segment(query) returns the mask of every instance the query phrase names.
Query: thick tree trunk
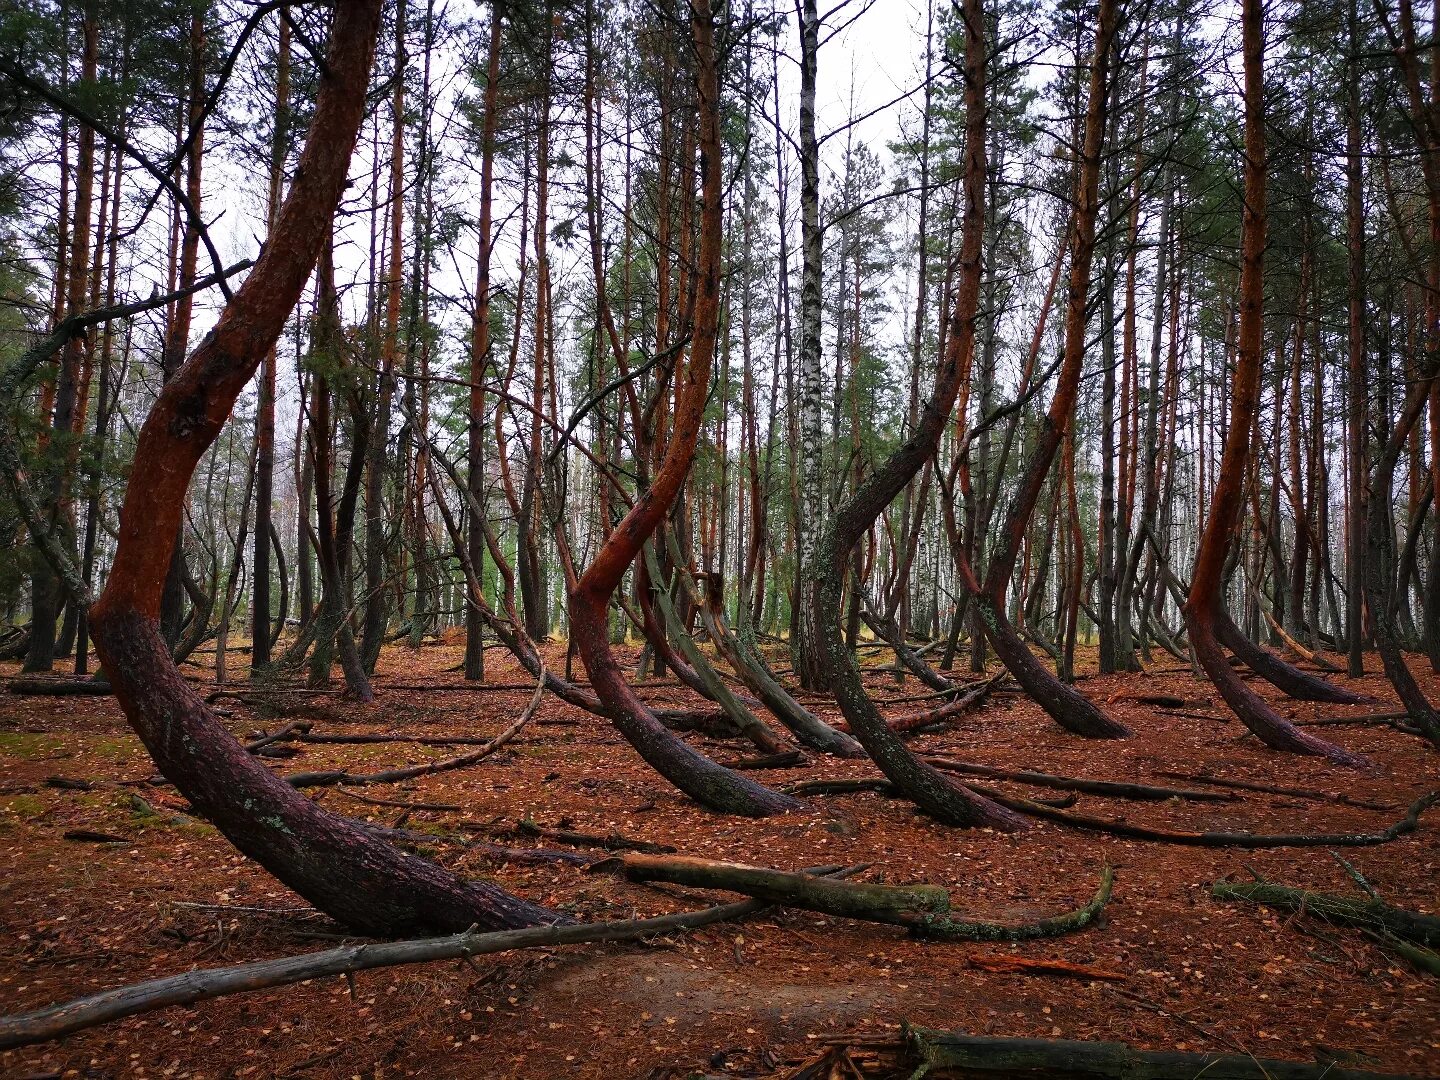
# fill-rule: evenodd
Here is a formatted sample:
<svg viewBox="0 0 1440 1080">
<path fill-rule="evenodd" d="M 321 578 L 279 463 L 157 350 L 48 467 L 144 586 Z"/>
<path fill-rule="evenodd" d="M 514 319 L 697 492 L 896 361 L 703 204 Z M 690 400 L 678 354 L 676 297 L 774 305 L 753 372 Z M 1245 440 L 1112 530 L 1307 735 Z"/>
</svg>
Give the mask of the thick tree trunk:
<svg viewBox="0 0 1440 1080">
<path fill-rule="evenodd" d="M 722 248 L 723 184 L 719 126 L 719 93 L 714 20 L 709 0 L 692 0 L 691 17 L 699 108 L 698 138 L 702 203 L 693 326 L 689 362 L 677 376 L 676 411 L 664 458 L 651 484 L 604 543 L 570 594 L 571 634 L 598 698 L 612 714 L 616 727 L 647 762 L 680 789 L 711 809 L 760 816 L 799 808 L 802 804 L 721 766 L 687 745 L 664 727 L 628 684 L 610 647 L 607 615 L 612 594 L 683 486 L 700 435 L 718 329 Z"/>
<path fill-rule="evenodd" d="M 1231 408 L 1220 468 L 1185 607 L 1185 617 L 1191 645 L 1201 666 L 1242 722 L 1270 748 L 1320 756 L 1354 767 L 1364 760 L 1339 747 L 1303 732 L 1278 714 L 1242 681 L 1223 653 L 1217 635 L 1223 633 L 1230 617 L 1222 610 L 1224 568 L 1243 508 L 1252 434 L 1258 412 L 1263 355 L 1263 259 L 1266 229 L 1266 145 L 1263 91 L 1263 33 L 1261 0 L 1243 0 L 1242 15 L 1245 89 L 1245 154 L 1238 357 L 1231 385 Z"/>
<path fill-rule="evenodd" d="M 362 115 L 380 17 L 381 0 L 347 0 L 338 4 L 311 130 L 289 193 L 277 217 L 274 236 L 204 342 L 164 388 L 138 436 L 134 474 L 145 481 L 127 487 L 114 563 L 106 590 L 89 613 L 96 644 L 121 707 L 159 767 L 185 797 L 238 847 L 315 905 L 354 930 L 375 935 L 464 929 L 472 925 L 507 927 L 554 920 L 554 916 L 489 884 L 468 882 L 432 864 L 406 855 L 355 825 L 323 810 L 247 754 L 179 673 L 158 631 L 160 596 L 182 515 L 183 499 L 195 466 L 218 434 L 259 362 L 275 343 L 312 270 L 344 186 Z"/>
<path fill-rule="evenodd" d="M 965 0 L 966 153 L 960 275 L 943 358 L 937 372 L 934 390 L 911 436 L 869 475 L 839 508 L 822 535 L 814 562 L 805 568 L 811 620 L 817 631 L 821 674 L 855 735 L 896 787 L 926 812 L 949 825 L 989 826 L 1010 830 L 1020 827 L 1019 818 L 948 778 L 915 756 L 890 729 L 863 687 L 860 670 L 842 635 L 840 621 L 845 566 L 859 540 L 935 452 L 973 361 L 982 261 L 986 172 L 985 52 L 984 14 L 980 0 Z"/>
</svg>

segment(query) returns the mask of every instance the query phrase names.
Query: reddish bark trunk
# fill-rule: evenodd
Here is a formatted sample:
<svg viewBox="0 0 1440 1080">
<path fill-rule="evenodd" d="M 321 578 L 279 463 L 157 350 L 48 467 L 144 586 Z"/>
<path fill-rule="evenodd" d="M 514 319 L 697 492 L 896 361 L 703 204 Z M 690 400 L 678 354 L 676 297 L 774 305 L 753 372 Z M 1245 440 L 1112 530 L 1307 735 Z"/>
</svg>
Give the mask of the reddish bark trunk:
<svg viewBox="0 0 1440 1080">
<path fill-rule="evenodd" d="M 676 412 L 663 460 L 651 484 L 605 542 L 570 594 L 571 634 L 598 698 L 612 714 L 615 726 L 648 763 L 680 789 L 711 809 L 760 816 L 796 809 L 804 804 L 719 765 L 692 748 L 663 726 L 628 684 L 610 647 L 607 616 L 613 592 L 679 492 L 691 464 L 702 423 L 718 329 L 723 207 L 719 122 L 719 85 L 710 0 L 691 0 L 691 24 L 694 41 L 699 112 L 698 136 L 702 205 L 693 330 L 689 362 L 676 380 Z"/>
<path fill-rule="evenodd" d="M 1364 760 L 1337 746 L 1307 734 L 1283 718 L 1243 682 L 1228 662 L 1217 638 L 1230 618 L 1223 609 L 1222 590 L 1225 564 L 1232 536 L 1239 526 L 1245 496 L 1244 485 L 1250 458 L 1250 441 L 1259 407 L 1263 343 L 1263 257 L 1266 228 L 1266 147 L 1263 94 L 1263 33 L 1261 0 L 1243 0 L 1242 15 L 1245 88 L 1245 149 L 1244 204 L 1237 366 L 1231 383 L 1231 413 L 1215 489 L 1184 612 L 1191 644 L 1202 667 L 1235 713 L 1266 745 L 1279 750 L 1323 756 L 1338 763 L 1356 767 Z"/>
<path fill-rule="evenodd" d="M 133 473 L 146 482 L 128 486 L 120 518 L 119 538 L 108 586 L 89 614 L 95 642 L 121 707 L 165 776 L 238 847 L 322 910 L 354 929 L 373 934 L 459 931 L 473 924 L 501 928 L 553 920 L 554 915 L 488 884 L 467 882 L 424 860 L 415 859 L 314 804 L 244 751 L 181 675 L 157 629 L 161 595 L 193 470 L 226 421 L 236 399 L 280 333 L 316 262 L 344 185 L 363 113 L 382 0 L 347 0 L 337 4 L 325 77 L 321 80 L 313 124 L 290 192 L 278 215 L 273 239 L 204 342 L 166 385 L 139 433 Z"/>
</svg>

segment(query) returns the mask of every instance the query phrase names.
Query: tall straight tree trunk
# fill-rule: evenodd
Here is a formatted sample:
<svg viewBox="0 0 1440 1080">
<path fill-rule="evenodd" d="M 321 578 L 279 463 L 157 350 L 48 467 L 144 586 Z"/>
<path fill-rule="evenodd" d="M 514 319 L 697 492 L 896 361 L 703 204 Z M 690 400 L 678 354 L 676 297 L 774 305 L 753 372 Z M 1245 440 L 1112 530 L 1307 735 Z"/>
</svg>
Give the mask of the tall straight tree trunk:
<svg viewBox="0 0 1440 1080">
<path fill-rule="evenodd" d="M 252 585 L 251 667 L 252 675 L 270 662 L 271 623 L 271 543 L 275 434 L 275 417 L 277 349 L 272 346 L 261 367 L 256 420 L 255 522 Z M 279 22 L 275 91 L 276 98 L 267 223 L 272 231 L 281 200 L 288 138 L 289 110 L 290 25 L 283 17 Z"/>
<path fill-rule="evenodd" d="M 798 416 L 799 498 L 796 523 L 795 638 L 791 647 L 793 667 L 801 686 L 809 691 L 824 688 L 819 627 L 813 622 L 816 608 L 810 592 L 814 578 L 810 571 L 817 558 L 817 543 L 826 511 L 822 414 L 823 379 L 821 367 L 823 234 L 820 219 L 819 144 L 816 131 L 816 106 L 819 24 L 816 0 L 799 0 L 801 60 L 799 120 L 802 250 Z"/>
<path fill-rule="evenodd" d="M 502 5 L 492 1 L 485 88 L 483 94 L 480 203 L 478 223 L 479 245 L 469 377 L 468 452 L 467 488 L 471 507 L 467 536 L 467 551 L 476 575 L 483 586 L 485 542 L 483 523 L 476 520 L 477 508 L 485 506 L 485 394 L 483 384 L 491 347 L 490 267 L 492 254 L 492 205 L 502 29 Z M 466 680 L 484 680 L 483 614 L 474 606 L 467 604 L 464 673 Z"/>
<path fill-rule="evenodd" d="M 1347 66 L 1346 115 L 1347 254 L 1348 314 L 1347 388 L 1348 392 L 1346 437 L 1349 457 L 1346 528 L 1346 620 L 1347 674 L 1357 678 L 1364 675 L 1364 561 L 1366 506 L 1365 482 L 1368 439 L 1365 425 L 1368 403 L 1365 321 L 1365 250 L 1364 187 L 1361 166 L 1362 148 L 1358 61 L 1354 54 L 1360 48 L 1358 24 L 1358 0 L 1349 0 L 1347 18 L 1349 48 L 1353 54 Z"/>
<path fill-rule="evenodd" d="M 364 573 L 365 611 L 360 652 L 366 671 L 373 674 L 387 626 L 386 579 L 385 563 L 387 524 L 384 506 L 384 492 L 390 424 L 398 349 L 404 267 L 402 254 L 404 209 L 405 51 L 406 0 L 397 0 L 394 18 L 394 77 L 389 188 L 389 238 L 385 284 L 385 308 L 380 371 L 376 388 L 377 399 L 367 449 L 367 473 L 365 481 L 366 532 Z"/>
<path fill-rule="evenodd" d="M 1216 635 L 1230 619 L 1223 611 L 1224 572 L 1233 537 L 1241 523 L 1253 432 L 1258 414 L 1263 360 L 1263 260 L 1266 232 L 1266 142 L 1263 91 L 1263 49 L 1262 0 L 1241 0 L 1244 72 L 1244 181 L 1239 322 L 1236 369 L 1231 380 L 1231 410 L 1218 475 L 1184 611 L 1191 644 L 1200 665 L 1242 722 L 1270 748 L 1320 756 L 1352 767 L 1364 761 L 1344 749 L 1305 733 L 1283 718 L 1245 684 L 1226 659 Z"/>
<path fill-rule="evenodd" d="M 83 335 L 69 338 L 62 350 L 50 426 L 54 434 L 43 447 L 49 529 L 59 533 L 65 549 L 74 551 L 74 531 L 67 464 L 70 433 L 75 422 L 79 390 L 80 370 L 86 345 Z M 80 314 L 88 307 L 88 279 L 95 158 L 95 131 L 83 123 L 78 130 L 75 175 L 74 213 L 70 233 L 65 309 L 67 317 Z M 29 645 L 22 670 L 30 673 L 53 670 L 57 625 L 62 595 L 60 580 L 47 561 L 36 557 L 32 585 L 32 612 Z M 97 75 L 99 30 L 93 2 L 83 6 L 82 84 L 93 85 Z"/>
</svg>

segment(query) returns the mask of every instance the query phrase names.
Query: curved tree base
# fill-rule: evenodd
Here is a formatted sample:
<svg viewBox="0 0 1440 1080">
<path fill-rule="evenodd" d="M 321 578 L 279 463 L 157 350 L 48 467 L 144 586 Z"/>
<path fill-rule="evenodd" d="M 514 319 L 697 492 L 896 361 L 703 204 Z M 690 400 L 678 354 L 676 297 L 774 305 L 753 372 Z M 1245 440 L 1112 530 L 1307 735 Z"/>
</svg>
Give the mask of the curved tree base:
<svg viewBox="0 0 1440 1080">
<path fill-rule="evenodd" d="M 1297 667 L 1251 641 L 1235 624 L 1228 614 L 1222 612 L 1217 621 L 1215 631 L 1219 641 L 1256 674 L 1293 699 L 1341 704 L 1368 704 L 1377 701 L 1373 697 L 1337 686 L 1324 679 Z"/>
<path fill-rule="evenodd" d="M 989 595 L 982 592 L 974 595 L 974 601 L 995 651 L 1019 684 L 1060 726 L 1073 733 L 1089 738 L 1125 738 L 1134 734 L 1127 726 L 1109 717 L 1084 695 L 1059 679 L 1041 662 L 1018 635 L 999 604 Z"/>
<path fill-rule="evenodd" d="M 813 581 L 813 602 L 820 635 L 818 659 L 837 702 L 852 732 L 888 779 L 925 814 L 944 824 L 959 827 L 987 827 L 1009 832 L 1029 827 L 1020 815 L 954 781 L 915 755 L 890 727 L 864 689 L 860 673 L 841 632 L 839 617 L 844 575 L 837 571 Z M 817 562 L 821 566 L 842 567 L 847 554 L 833 524 L 822 536 Z"/>
<path fill-rule="evenodd" d="M 761 817 L 803 809 L 806 804 L 791 796 L 782 794 L 716 762 L 692 748 L 662 724 L 634 692 L 621 671 L 608 642 L 606 618 L 609 592 L 600 597 L 578 591 L 570 595 L 571 633 L 595 691 L 615 727 L 648 764 L 680 790 L 710 810 L 752 817 Z"/>
<path fill-rule="evenodd" d="M 1323 757 L 1337 764 L 1355 768 L 1366 768 L 1370 764 L 1364 757 L 1304 732 L 1280 716 L 1257 694 L 1248 687 L 1228 662 L 1216 636 L 1215 627 L 1223 622 L 1223 617 L 1209 620 L 1187 606 L 1185 613 L 1188 634 L 1196 656 L 1207 675 L 1238 718 L 1268 747 L 1281 751 Z"/>
<path fill-rule="evenodd" d="M 95 643 L 122 709 L 166 778 L 240 850 L 318 908 L 352 930 L 376 937 L 459 932 L 473 926 L 501 929 L 567 922 L 566 918 L 486 883 L 468 881 L 432 863 L 406 854 L 316 805 L 244 750 L 178 672 L 153 620 L 136 612 L 107 610 L 103 598 L 90 615 Z"/>
</svg>

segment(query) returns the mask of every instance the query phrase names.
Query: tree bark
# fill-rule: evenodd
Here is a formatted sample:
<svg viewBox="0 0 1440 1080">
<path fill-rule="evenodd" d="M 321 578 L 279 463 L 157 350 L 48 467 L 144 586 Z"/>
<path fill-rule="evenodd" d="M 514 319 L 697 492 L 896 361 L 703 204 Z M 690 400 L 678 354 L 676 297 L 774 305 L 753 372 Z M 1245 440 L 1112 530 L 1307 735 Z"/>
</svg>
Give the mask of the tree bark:
<svg viewBox="0 0 1440 1080">
<path fill-rule="evenodd" d="M 714 20 L 709 0 L 691 0 L 691 21 L 699 102 L 698 135 L 702 203 L 693 328 L 688 364 L 676 374 L 677 393 L 674 423 L 659 470 L 631 510 L 607 538 L 570 593 L 571 634 L 595 691 L 619 730 L 646 761 L 674 785 L 709 808 L 757 817 L 799 808 L 802 804 L 721 766 L 684 743 L 662 725 L 628 683 L 610 646 L 607 619 L 611 596 L 680 491 L 694 455 L 701 428 L 718 331 L 722 252 L 723 186 L 719 125 L 719 91 Z"/>
<path fill-rule="evenodd" d="M 96 645 L 127 718 L 168 780 L 237 847 L 332 917 L 360 932 L 383 935 L 428 930 L 462 930 L 473 925 L 511 927 L 553 920 L 554 916 L 489 884 L 464 881 L 430 863 L 404 855 L 375 836 L 319 808 L 245 752 L 179 673 L 158 630 L 161 593 L 182 517 L 183 498 L 196 464 L 218 435 L 242 389 L 278 337 L 313 268 L 344 186 L 362 115 L 380 17 L 381 0 L 349 0 L 338 4 L 311 129 L 290 191 L 277 216 L 275 234 L 203 343 L 165 386 L 138 435 L 134 473 L 145 481 L 127 486 L 111 576 L 89 615 Z"/>
<path fill-rule="evenodd" d="M 1240 524 L 1252 434 L 1258 410 L 1263 347 L 1263 260 L 1266 232 L 1266 144 L 1263 90 L 1263 33 L 1261 0 L 1243 0 L 1242 17 L 1244 68 L 1244 180 L 1238 357 L 1231 385 L 1231 408 L 1220 468 L 1184 611 L 1191 645 L 1201 666 L 1241 721 L 1270 748 L 1324 757 L 1350 767 L 1364 764 L 1363 759 L 1335 745 L 1301 731 L 1277 713 L 1240 679 L 1228 662 L 1217 638 L 1229 620 L 1222 609 L 1224 569 L 1232 538 Z"/>
</svg>

